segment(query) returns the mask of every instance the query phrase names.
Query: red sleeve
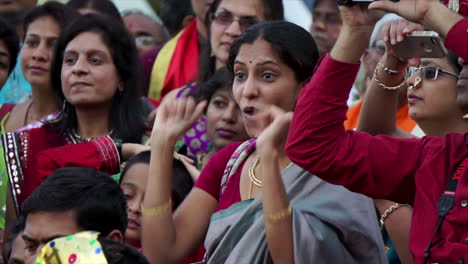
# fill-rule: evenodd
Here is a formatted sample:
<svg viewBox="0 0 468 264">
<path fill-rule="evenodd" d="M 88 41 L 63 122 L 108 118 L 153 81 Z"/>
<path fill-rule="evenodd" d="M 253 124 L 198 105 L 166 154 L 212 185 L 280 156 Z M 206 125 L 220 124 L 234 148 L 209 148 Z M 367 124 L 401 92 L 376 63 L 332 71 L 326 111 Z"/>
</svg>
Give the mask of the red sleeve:
<svg viewBox="0 0 468 264">
<path fill-rule="evenodd" d="M 238 142 L 230 144 L 217 153 L 210 159 L 208 163 L 202 171 L 194 187 L 196 187 L 205 191 L 211 195 L 217 200 L 219 200 L 219 196 L 220 186 L 224 170 L 229 160 L 233 153 L 242 142 Z"/>
<path fill-rule="evenodd" d="M 450 30 L 447 35 L 445 42 L 445 46 L 463 59 L 465 62 L 468 61 L 468 18 L 464 18 L 455 24 Z"/>
<path fill-rule="evenodd" d="M 337 61 L 326 55 L 312 79 L 301 92 L 296 107 L 288 137 L 286 151 L 291 160 L 303 168 L 331 183 L 343 185 L 349 189 L 376 198 L 385 198 L 407 203 L 413 200 L 415 184 L 414 175 L 420 161 L 422 145 L 421 141 L 416 139 L 396 139 L 385 136 L 372 136 L 366 133 L 349 130 L 345 131 L 343 124 L 346 118 L 347 106 L 346 102 L 351 88 L 359 68 L 359 64 L 344 63 Z"/>
<path fill-rule="evenodd" d="M 37 181 L 35 188 L 41 183 L 53 172 L 59 168 L 66 167 L 87 167 L 106 172 L 112 175 L 118 173 L 120 170 L 120 161 L 117 149 L 113 141 L 109 136 L 98 138 L 90 142 L 77 144 L 71 144 L 60 147 L 48 149 L 39 153 L 36 159 L 36 177 Z"/>
</svg>

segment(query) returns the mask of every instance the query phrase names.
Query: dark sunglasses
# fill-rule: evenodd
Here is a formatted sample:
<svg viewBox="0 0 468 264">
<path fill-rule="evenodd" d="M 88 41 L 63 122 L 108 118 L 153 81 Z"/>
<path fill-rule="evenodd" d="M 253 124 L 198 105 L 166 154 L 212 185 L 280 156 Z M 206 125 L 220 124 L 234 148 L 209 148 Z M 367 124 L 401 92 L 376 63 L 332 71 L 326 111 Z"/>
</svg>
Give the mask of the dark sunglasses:
<svg viewBox="0 0 468 264">
<path fill-rule="evenodd" d="M 244 31 L 249 27 L 259 22 L 258 21 L 257 19 L 253 17 L 245 17 L 237 18 L 235 17 L 231 14 L 227 12 L 222 12 L 215 14 L 211 14 L 210 19 L 211 17 L 211 20 L 221 25 L 230 26 L 234 21 L 238 21 L 240 26 L 241 30 Z"/>
<path fill-rule="evenodd" d="M 409 67 L 409 68 L 408 72 L 410 76 L 419 71 L 419 75 L 421 79 L 426 80 L 436 80 L 438 77 L 439 72 L 447 74 L 452 76 L 458 79 L 458 75 L 447 71 L 435 66 L 427 66 L 423 67 Z"/>
</svg>

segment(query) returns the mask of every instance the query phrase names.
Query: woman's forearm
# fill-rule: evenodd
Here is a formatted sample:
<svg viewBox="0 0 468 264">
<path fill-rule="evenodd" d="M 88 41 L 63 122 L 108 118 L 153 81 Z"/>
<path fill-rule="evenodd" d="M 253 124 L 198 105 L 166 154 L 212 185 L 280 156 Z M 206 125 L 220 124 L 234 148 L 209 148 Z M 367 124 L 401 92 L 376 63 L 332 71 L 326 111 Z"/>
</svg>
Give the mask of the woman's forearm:
<svg viewBox="0 0 468 264">
<path fill-rule="evenodd" d="M 343 25 L 339 36 L 333 48 L 330 53 L 330 56 L 334 59 L 341 62 L 350 63 L 358 63 L 362 55 L 366 49 L 368 45 L 368 40 L 372 34 L 373 26 L 368 25 L 354 28 L 349 26 Z"/>
<path fill-rule="evenodd" d="M 142 233 L 142 239 L 143 251 L 145 255 L 151 263 L 172 263 L 170 253 L 175 251 L 173 248 L 176 241 L 176 232 L 173 220 L 172 212 L 172 208 L 164 208 L 171 199 L 172 172 L 173 154 L 175 144 L 175 140 L 158 134 L 158 139 L 152 141 L 151 159 L 145 197 L 143 205 L 142 216 L 143 220 Z M 152 208 L 155 209 L 153 213 Z"/>
<path fill-rule="evenodd" d="M 402 264 L 413 264 L 413 259 L 411 253 L 409 249 L 409 235 L 411 223 L 412 211 L 411 207 L 404 205 L 402 205 L 394 211 L 389 214 L 384 223 L 387 231 Z M 381 215 L 393 205 L 396 203 L 386 200 L 373 200 L 378 210 Z"/>
<path fill-rule="evenodd" d="M 263 205 L 267 242 L 270 254 L 274 263 L 294 263 L 294 247 L 293 243 L 291 206 L 285 190 L 280 171 L 278 153 L 274 150 L 266 150 L 260 156 L 260 162 L 259 167 L 263 177 Z"/>
<path fill-rule="evenodd" d="M 396 125 L 397 117 L 399 94 L 402 89 L 400 88 L 392 90 L 386 89 L 381 86 L 394 87 L 398 86 L 403 82 L 405 82 L 405 72 L 404 70 L 399 73 L 390 74 L 383 69 L 385 66 L 391 69 L 395 69 L 395 66 L 390 64 L 384 60 L 376 66 L 375 75 L 370 84 L 366 92 L 360 114 L 357 130 L 367 132 L 373 135 L 383 134 L 392 136 L 396 136 L 398 130 Z M 377 83 L 376 79 L 378 79 L 381 84 Z"/>
<path fill-rule="evenodd" d="M 427 26 L 440 34 L 445 37 L 453 26 L 458 22 L 464 18 L 457 13 L 456 13 L 444 6 L 442 2 L 434 2 L 429 9 L 424 18 L 423 23 Z"/>
</svg>

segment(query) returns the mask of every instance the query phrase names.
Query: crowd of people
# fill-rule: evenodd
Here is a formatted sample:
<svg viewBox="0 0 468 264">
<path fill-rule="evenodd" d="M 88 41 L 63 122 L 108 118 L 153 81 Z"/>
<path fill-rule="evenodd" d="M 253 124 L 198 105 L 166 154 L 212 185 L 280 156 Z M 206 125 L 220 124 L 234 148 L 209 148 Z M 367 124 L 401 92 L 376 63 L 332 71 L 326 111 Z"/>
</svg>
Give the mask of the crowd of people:
<svg viewBox="0 0 468 264">
<path fill-rule="evenodd" d="M 51 1 L 21 0 L 0 2 L 0 234 L 4 264 L 105 263 L 383 263 L 395 264 L 468 263 L 468 218 L 464 211 L 468 205 L 465 189 L 468 160 L 468 48 L 468 2 L 429 0 L 376 1 L 370 4 L 330 0 L 307 1 L 314 19 L 309 30 L 284 20 L 283 0 L 163 0 L 159 19 L 139 10 L 119 11 L 111 0 L 89 0 Z M 404 43 L 407 36 L 419 31 L 434 31 L 442 38 L 441 49 L 448 51 L 442 56 L 421 56 L 416 50 L 409 58 L 400 56 L 394 46 Z"/>
</svg>

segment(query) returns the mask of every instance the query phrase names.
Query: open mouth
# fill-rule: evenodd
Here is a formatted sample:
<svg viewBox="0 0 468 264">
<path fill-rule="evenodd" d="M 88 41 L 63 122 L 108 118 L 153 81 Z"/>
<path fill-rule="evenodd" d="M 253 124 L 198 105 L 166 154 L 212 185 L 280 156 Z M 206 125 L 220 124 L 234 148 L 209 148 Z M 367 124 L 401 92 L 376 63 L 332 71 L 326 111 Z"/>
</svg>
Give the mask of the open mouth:
<svg viewBox="0 0 468 264">
<path fill-rule="evenodd" d="M 246 106 L 243 110 L 243 113 L 249 116 L 251 116 L 255 114 L 257 110 L 256 108 L 249 106 L 247 108 Z"/>
</svg>

